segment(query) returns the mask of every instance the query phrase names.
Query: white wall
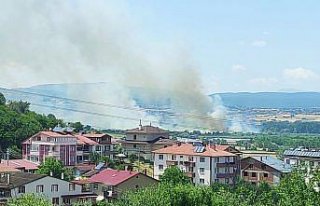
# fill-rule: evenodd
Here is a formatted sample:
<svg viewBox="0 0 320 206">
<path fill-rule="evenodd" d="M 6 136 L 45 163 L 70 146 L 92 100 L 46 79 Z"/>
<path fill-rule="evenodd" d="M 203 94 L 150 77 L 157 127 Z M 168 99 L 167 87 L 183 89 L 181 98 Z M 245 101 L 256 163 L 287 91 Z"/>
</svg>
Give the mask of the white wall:
<svg viewBox="0 0 320 206">
<path fill-rule="evenodd" d="M 69 191 L 69 182 L 55 178 L 49 176 L 42 178 L 32 182 L 25 185 L 25 193 L 34 193 L 41 195 L 41 194 L 48 198 L 48 199 L 51 203 L 53 198 L 59 197 L 59 204 L 61 205 L 63 204 L 61 196 L 70 195 L 74 195 L 81 194 L 81 186 L 79 185 L 75 185 L 75 190 L 73 191 Z M 24 194 L 24 193 L 18 193 L 18 188 L 14 188 L 16 189 L 11 190 L 11 197 L 18 197 Z M 36 193 L 36 186 L 39 185 L 43 185 L 43 193 Z M 51 189 L 51 185 L 53 185 L 54 184 L 58 184 L 58 192 L 52 192 Z"/>
</svg>

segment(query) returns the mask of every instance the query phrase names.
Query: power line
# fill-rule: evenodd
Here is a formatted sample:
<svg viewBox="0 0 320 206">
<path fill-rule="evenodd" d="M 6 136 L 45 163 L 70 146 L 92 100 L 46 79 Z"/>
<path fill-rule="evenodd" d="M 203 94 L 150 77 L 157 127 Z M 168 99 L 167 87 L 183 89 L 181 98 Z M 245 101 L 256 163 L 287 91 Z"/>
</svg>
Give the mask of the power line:
<svg viewBox="0 0 320 206">
<path fill-rule="evenodd" d="M 168 111 L 168 109 L 159 109 L 141 108 L 137 108 L 125 106 L 121 106 L 112 104 L 98 102 L 94 102 L 90 101 L 76 99 L 49 95 L 39 93 L 24 91 L 15 89 L 11 89 L 1 88 L 0 86 L 0 90 L 13 93 L 20 93 L 29 95 L 38 96 L 56 99 L 75 102 L 80 103 L 89 104 L 93 105 L 109 107 L 127 110 L 142 112 L 156 112 L 165 113 L 170 116 L 175 117 L 182 117 L 193 118 L 212 121 L 212 120 L 216 119 L 217 120 L 226 120 L 226 118 L 219 118 L 208 116 L 199 115 L 188 113 L 177 113 Z"/>
</svg>

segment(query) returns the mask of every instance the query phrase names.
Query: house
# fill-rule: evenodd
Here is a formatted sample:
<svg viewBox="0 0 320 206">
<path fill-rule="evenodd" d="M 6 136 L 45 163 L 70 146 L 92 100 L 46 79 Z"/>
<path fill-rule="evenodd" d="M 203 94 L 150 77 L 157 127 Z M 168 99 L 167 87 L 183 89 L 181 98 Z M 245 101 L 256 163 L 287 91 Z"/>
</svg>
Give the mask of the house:
<svg viewBox="0 0 320 206">
<path fill-rule="evenodd" d="M 284 161 L 288 164 L 295 166 L 304 166 L 306 165 L 312 167 L 318 167 L 316 166 L 320 165 L 320 150 L 312 150 L 300 148 L 295 148 L 297 149 L 293 149 L 285 150 L 283 154 Z"/>
<path fill-rule="evenodd" d="M 115 153 L 111 140 L 111 136 L 107 134 L 75 134 L 71 128 L 62 128 L 58 126 L 51 131 L 42 131 L 34 135 L 26 140 L 22 143 L 22 153 L 23 159 L 29 160 L 36 163 L 40 163 L 47 157 L 53 157 L 62 161 L 63 165 L 68 166 L 72 166 L 86 162 L 90 162 L 90 154 L 95 153 L 112 158 Z"/>
<path fill-rule="evenodd" d="M 136 154 L 141 156 L 145 158 L 146 159 L 152 159 L 152 151 L 155 150 L 176 144 L 174 140 L 169 139 L 169 132 L 158 127 L 155 127 L 151 125 L 143 126 L 142 125 L 140 120 L 140 124 L 138 128 L 127 130 L 126 133 L 125 140 L 119 140 L 119 141 L 127 154 Z"/>
<path fill-rule="evenodd" d="M 210 145 L 188 144 L 178 143 L 178 144 L 157 150 L 153 151 L 154 155 L 154 178 L 159 180 L 165 169 L 171 166 L 176 166 L 186 173 L 193 183 L 197 185 L 210 185 L 215 182 L 227 184 L 234 184 L 236 178 L 240 172 L 239 161 L 240 157 L 236 154 L 226 151 L 228 148 L 223 146 L 215 145 Z"/>
<path fill-rule="evenodd" d="M 137 189 L 155 185 L 159 182 L 153 178 L 141 173 L 137 172 L 122 170 L 105 169 L 86 180 L 90 183 L 91 187 L 91 191 L 107 199 L 112 199 L 117 198 L 124 192 L 128 190 L 135 190 Z"/>
<path fill-rule="evenodd" d="M 258 184 L 262 182 L 266 182 L 271 185 L 278 185 L 280 182 L 281 177 L 282 177 L 286 174 L 291 172 L 291 166 L 282 161 L 271 156 L 262 156 L 258 157 L 247 157 L 241 160 L 241 176 L 243 180 L 249 182 L 253 184 Z"/>
<path fill-rule="evenodd" d="M 15 198 L 20 196 L 26 193 L 33 193 L 43 195 L 54 205 L 69 205 L 74 202 L 83 201 L 94 201 L 97 196 L 90 192 L 84 194 L 81 190 L 81 186 L 76 184 L 67 182 L 67 181 L 55 178 L 45 175 L 28 173 L 20 172 L 12 172 L 8 173 L 0 173 L 0 204 L 6 203 L 9 198 Z"/>
<path fill-rule="evenodd" d="M 35 163 L 25 159 L 19 159 L 3 160 L 4 159 L 0 160 L 0 170 L 4 167 L 9 167 L 15 169 L 16 171 L 20 171 L 24 172 L 33 173 L 38 169 L 39 164 Z"/>
</svg>

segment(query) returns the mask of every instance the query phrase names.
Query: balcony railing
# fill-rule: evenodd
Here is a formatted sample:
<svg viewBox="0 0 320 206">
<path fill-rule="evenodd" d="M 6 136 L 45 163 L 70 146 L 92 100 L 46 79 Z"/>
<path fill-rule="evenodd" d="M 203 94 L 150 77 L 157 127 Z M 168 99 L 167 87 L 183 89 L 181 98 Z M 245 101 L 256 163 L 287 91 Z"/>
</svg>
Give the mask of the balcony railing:
<svg viewBox="0 0 320 206">
<path fill-rule="evenodd" d="M 168 166 L 178 165 L 178 161 L 176 160 L 167 160 L 166 163 Z"/>
<path fill-rule="evenodd" d="M 228 172 L 230 173 L 217 173 L 216 177 L 217 175 L 217 178 L 229 178 L 237 176 L 236 175 L 236 173 L 232 173 Z"/>
</svg>

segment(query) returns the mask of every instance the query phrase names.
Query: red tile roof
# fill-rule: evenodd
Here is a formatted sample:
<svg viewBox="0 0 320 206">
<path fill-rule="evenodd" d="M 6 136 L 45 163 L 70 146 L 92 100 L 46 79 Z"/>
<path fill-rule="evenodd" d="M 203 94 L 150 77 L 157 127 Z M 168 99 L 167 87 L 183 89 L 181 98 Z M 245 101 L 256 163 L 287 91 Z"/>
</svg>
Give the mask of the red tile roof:
<svg viewBox="0 0 320 206">
<path fill-rule="evenodd" d="M 8 160 L 1 160 L 0 167 L 7 166 L 17 169 L 33 170 L 37 170 L 39 165 L 35 163 L 25 159 L 16 159 L 12 160 L 9 160 L 9 165 L 7 161 Z"/>
<path fill-rule="evenodd" d="M 47 137 L 62 138 L 67 137 L 72 138 L 76 138 L 73 135 L 69 134 L 64 134 L 51 131 L 41 131 L 29 138 L 24 141 L 23 144 L 26 143 L 28 143 L 29 142 L 31 138 L 41 136 Z"/>
<path fill-rule="evenodd" d="M 13 168 L 15 167 L 8 166 L 0 165 L 0 172 L 19 172 L 20 170 Z"/>
<path fill-rule="evenodd" d="M 80 135 L 74 135 L 77 139 L 77 144 L 83 144 L 94 145 L 98 145 L 98 143 L 84 136 Z"/>
<path fill-rule="evenodd" d="M 171 146 L 157 150 L 153 151 L 154 153 L 161 154 L 174 154 L 181 155 L 200 156 L 216 157 L 221 156 L 236 156 L 236 155 L 226 151 L 222 150 L 225 147 L 216 147 L 216 149 L 207 145 L 205 148 L 204 152 L 200 153 L 198 153 L 194 151 L 194 147 L 192 144 L 188 144 L 182 143 L 180 146 L 176 144 L 176 145 Z"/>
<path fill-rule="evenodd" d="M 106 169 L 104 170 L 103 170 L 97 174 L 89 178 L 89 181 L 93 183 L 93 182 L 97 182 L 102 183 L 109 186 L 115 186 L 135 176 L 139 174 L 138 172 L 134 172 L 130 171 L 118 170 Z"/>
</svg>

